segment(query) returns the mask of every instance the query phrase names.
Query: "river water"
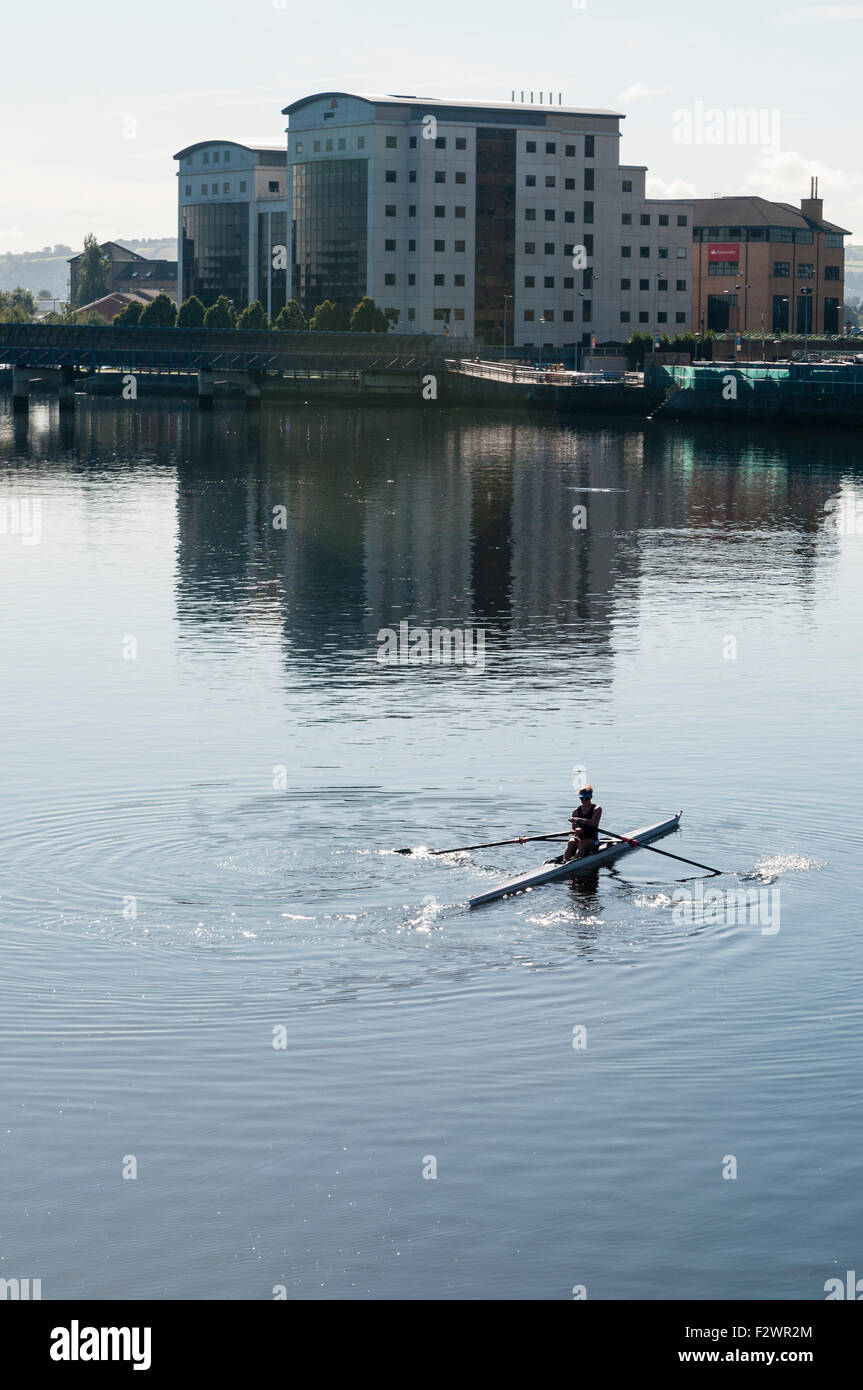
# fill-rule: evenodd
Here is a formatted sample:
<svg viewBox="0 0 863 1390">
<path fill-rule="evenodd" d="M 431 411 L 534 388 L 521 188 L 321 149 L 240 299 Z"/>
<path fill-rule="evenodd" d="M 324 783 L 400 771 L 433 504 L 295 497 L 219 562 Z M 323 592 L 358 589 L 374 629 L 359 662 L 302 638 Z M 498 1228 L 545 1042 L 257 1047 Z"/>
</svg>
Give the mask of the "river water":
<svg viewBox="0 0 863 1390">
<path fill-rule="evenodd" d="M 863 447 L 853 432 L 750 431 L 407 408 L 217 408 L 211 416 L 177 403 L 85 403 L 61 422 L 54 403 L 33 401 L 29 425 L 0 421 L 3 773 L 0 791 L 0 1278 L 41 1278 L 43 1298 L 434 1299 L 824 1298 L 824 1281 L 861 1267 L 863 1044 L 858 871 L 863 833 L 859 795 L 860 631 L 863 572 Z M 544 846 L 511 846 L 433 859 L 421 850 L 565 828 L 582 777 L 592 780 L 608 826 L 622 833 L 683 810 L 682 830 L 656 846 L 724 870 L 720 878 L 644 851 L 596 877 L 468 911 L 468 898 L 545 858 Z M 379 634 L 400 626 L 472 630 L 474 664 L 382 663 Z M 749 890 L 749 912 L 697 899 L 706 890 Z"/>
</svg>

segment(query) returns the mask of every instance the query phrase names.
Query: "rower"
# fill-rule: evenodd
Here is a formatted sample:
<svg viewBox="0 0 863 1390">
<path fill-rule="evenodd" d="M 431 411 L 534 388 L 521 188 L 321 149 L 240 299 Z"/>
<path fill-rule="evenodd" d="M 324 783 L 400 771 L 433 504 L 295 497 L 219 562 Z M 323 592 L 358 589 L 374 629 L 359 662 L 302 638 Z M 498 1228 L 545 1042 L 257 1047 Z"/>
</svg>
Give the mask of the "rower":
<svg viewBox="0 0 863 1390">
<path fill-rule="evenodd" d="M 598 851 L 598 829 L 603 809 L 593 803 L 593 787 L 588 785 L 580 789 L 578 794 L 580 805 L 573 813 L 570 819 L 573 830 L 573 837 L 567 845 L 563 858 L 564 864 L 574 858 L 580 859 Z"/>
</svg>

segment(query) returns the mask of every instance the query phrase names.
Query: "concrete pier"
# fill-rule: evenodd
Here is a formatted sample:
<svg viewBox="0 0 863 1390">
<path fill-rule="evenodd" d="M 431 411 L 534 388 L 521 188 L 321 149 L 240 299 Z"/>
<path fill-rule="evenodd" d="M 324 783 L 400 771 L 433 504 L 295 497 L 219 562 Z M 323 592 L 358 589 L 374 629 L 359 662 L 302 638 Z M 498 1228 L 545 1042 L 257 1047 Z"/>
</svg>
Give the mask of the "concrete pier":
<svg viewBox="0 0 863 1390">
<path fill-rule="evenodd" d="M 58 393 L 60 411 L 75 411 L 75 390 L 76 372 L 74 366 L 61 366 L 60 371 L 60 379 Z"/>
<path fill-rule="evenodd" d="M 13 414 L 26 414 L 29 409 L 29 396 L 30 386 L 28 370 L 13 366 Z"/>
<path fill-rule="evenodd" d="M 200 410 L 213 410 L 213 399 L 214 385 L 212 372 L 201 369 L 197 373 L 198 381 L 198 405 Z"/>
</svg>

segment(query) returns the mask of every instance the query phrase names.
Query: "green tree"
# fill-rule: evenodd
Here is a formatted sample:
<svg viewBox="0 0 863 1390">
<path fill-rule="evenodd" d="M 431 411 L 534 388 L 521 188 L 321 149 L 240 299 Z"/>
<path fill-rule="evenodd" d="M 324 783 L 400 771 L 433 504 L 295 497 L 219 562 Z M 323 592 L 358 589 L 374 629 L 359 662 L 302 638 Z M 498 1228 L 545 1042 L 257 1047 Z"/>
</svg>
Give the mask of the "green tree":
<svg viewBox="0 0 863 1390">
<path fill-rule="evenodd" d="M 325 300 L 315 308 L 309 322 L 309 328 L 313 331 L 346 331 L 349 325 L 348 311 L 331 300 Z"/>
<path fill-rule="evenodd" d="M 111 264 L 102 252 L 94 234 L 88 234 L 84 240 L 84 251 L 78 267 L 76 307 L 90 303 L 104 296 L 107 291 Z"/>
<path fill-rule="evenodd" d="M 281 309 L 274 323 L 275 329 L 294 331 L 305 331 L 308 327 L 306 318 L 298 302 L 293 298 Z"/>
<path fill-rule="evenodd" d="M 256 300 L 242 311 L 237 321 L 237 328 L 247 330 L 262 330 L 270 328 L 266 312 L 260 300 Z"/>
<path fill-rule="evenodd" d="M 10 291 L 0 292 L 0 319 L 5 322 L 20 323 L 30 322 L 36 314 L 36 303 L 31 292 L 20 285 Z"/>
<path fill-rule="evenodd" d="M 175 327 L 177 312 L 176 306 L 167 294 L 161 292 L 151 301 L 145 305 L 140 315 L 139 322 L 141 326 L 156 327 Z"/>
<path fill-rule="evenodd" d="M 204 326 L 205 316 L 205 308 L 202 302 L 197 296 L 193 295 L 182 303 L 179 310 L 177 320 L 177 326 L 183 328 L 199 328 Z"/>
<path fill-rule="evenodd" d="M 389 320 L 384 311 L 378 308 L 372 298 L 364 296 L 355 307 L 350 318 L 350 331 L 367 333 L 387 332 L 389 327 Z"/>
<path fill-rule="evenodd" d="M 236 321 L 236 312 L 232 303 L 225 295 L 220 295 L 216 301 L 206 310 L 203 327 L 215 329 L 231 329 L 235 327 Z"/>
<path fill-rule="evenodd" d="M 41 301 L 46 300 L 50 301 L 52 297 L 49 290 L 45 289 L 40 289 L 36 296 L 37 300 Z"/>
<path fill-rule="evenodd" d="M 137 325 L 140 320 L 143 307 L 144 307 L 140 301 L 132 300 L 117 314 L 113 317 L 113 324 L 120 326 L 130 326 Z"/>
</svg>

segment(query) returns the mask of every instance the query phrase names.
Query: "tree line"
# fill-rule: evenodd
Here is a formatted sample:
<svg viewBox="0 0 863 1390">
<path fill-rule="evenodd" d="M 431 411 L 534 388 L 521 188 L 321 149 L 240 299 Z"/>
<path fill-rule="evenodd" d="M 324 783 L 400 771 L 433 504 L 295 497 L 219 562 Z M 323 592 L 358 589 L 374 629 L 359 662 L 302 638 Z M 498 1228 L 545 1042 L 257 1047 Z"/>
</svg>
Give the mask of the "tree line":
<svg viewBox="0 0 863 1390">
<path fill-rule="evenodd" d="M 319 304 L 307 318 L 298 302 L 292 299 L 280 311 L 271 324 L 261 300 L 257 300 L 238 313 L 230 298 L 222 294 L 207 308 L 197 295 L 189 297 L 178 308 L 166 293 L 161 293 L 148 303 L 132 301 L 112 319 L 117 326 L 134 326 L 252 330 L 327 331 L 349 331 L 371 333 L 387 333 L 389 321 L 384 311 L 378 308 L 370 297 L 366 296 L 351 310 L 328 299 Z"/>
</svg>

